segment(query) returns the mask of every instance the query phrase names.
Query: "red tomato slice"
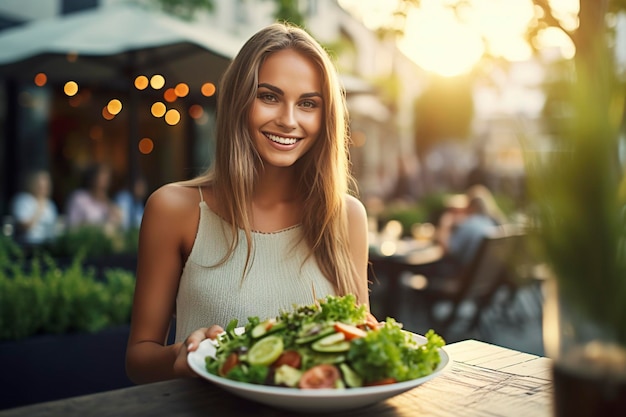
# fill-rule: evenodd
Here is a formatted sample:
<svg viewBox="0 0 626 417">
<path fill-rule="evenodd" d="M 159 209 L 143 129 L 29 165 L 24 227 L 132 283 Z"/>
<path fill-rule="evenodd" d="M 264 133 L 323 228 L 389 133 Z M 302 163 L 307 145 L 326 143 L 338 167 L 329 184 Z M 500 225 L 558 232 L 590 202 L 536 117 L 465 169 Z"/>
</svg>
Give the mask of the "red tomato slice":
<svg viewBox="0 0 626 417">
<path fill-rule="evenodd" d="M 224 363 L 220 368 L 218 372 L 220 376 L 226 376 L 230 370 L 236 366 L 239 362 L 238 355 L 234 352 L 229 354 L 229 355 Z"/>
<path fill-rule="evenodd" d="M 355 326 L 339 322 L 337 322 L 334 326 L 336 331 L 344 334 L 346 340 L 352 340 L 356 338 L 366 337 L 366 332 L 363 330 Z"/>
<path fill-rule="evenodd" d="M 277 368 L 282 365 L 287 365 L 293 368 L 300 368 L 301 364 L 301 355 L 297 351 L 291 350 L 286 350 L 279 356 L 277 360 L 272 363 L 272 366 Z"/>
<path fill-rule="evenodd" d="M 340 377 L 340 372 L 335 366 L 328 364 L 322 364 L 313 367 L 303 373 L 298 384 L 299 388 L 304 389 L 336 388 L 337 381 Z"/>
</svg>

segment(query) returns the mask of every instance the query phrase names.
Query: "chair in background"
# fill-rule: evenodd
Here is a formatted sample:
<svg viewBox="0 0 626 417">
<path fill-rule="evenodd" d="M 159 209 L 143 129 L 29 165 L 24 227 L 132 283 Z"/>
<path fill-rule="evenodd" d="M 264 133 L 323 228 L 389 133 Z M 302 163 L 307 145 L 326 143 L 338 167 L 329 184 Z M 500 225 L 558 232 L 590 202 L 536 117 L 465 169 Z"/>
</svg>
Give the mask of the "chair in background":
<svg viewBox="0 0 626 417">
<path fill-rule="evenodd" d="M 520 245 L 524 234 L 503 227 L 497 234 L 483 238 L 481 244 L 472 261 L 458 272 L 447 276 L 435 276 L 411 275 L 412 270 L 408 268 L 401 281 L 404 286 L 413 292 L 414 302 L 423 304 L 427 311 L 431 325 L 435 331 L 445 336 L 452 325 L 462 322 L 466 323 L 465 330 L 469 331 L 474 330 L 478 327 L 482 314 L 491 303 L 498 290 L 510 282 L 510 275 L 515 270 L 512 262 L 515 258 L 514 253 Z M 449 307 L 444 315 L 440 315 L 442 307 Z M 462 308 L 467 302 L 471 302 L 470 308 Z"/>
</svg>

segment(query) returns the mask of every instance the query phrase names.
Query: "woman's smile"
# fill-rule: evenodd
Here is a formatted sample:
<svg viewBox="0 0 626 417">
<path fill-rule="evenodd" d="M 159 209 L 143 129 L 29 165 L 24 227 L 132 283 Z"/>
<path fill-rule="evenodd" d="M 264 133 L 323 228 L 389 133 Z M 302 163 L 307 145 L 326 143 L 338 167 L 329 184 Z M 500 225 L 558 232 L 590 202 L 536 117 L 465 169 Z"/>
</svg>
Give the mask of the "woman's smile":
<svg viewBox="0 0 626 417">
<path fill-rule="evenodd" d="M 301 138 L 289 137 L 280 136 L 273 134 L 269 133 L 265 133 L 266 138 L 267 137 L 273 142 L 277 143 L 281 145 L 294 145 Z"/>
</svg>

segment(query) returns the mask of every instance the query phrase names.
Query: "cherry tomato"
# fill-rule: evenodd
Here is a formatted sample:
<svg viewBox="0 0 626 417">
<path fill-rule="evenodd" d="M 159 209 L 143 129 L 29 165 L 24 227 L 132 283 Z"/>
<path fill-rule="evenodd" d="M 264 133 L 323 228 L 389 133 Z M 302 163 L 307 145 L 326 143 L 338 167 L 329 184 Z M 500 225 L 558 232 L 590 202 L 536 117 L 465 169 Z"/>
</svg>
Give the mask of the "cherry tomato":
<svg viewBox="0 0 626 417">
<path fill-rule="evenodd" d="M 277 368 L 282 365 L 287 365 L 293 368 L 300 368 L 302 359 L 300 354 L 296 351 L 292 350 L 286 350 L 279 356 L 277 360 L 272 363 L 272 366 Z"/>
<path fill-rule="evenodd" d="M 220 376 L 225 376 L 239 363 L 239 359 L 237 354 L 233 352 L 227 357 L 225 361 L 220 368 L 218 372 Z"/>
<path fill-rule="evenodd" d="M 346 340 L 352 340 L 356 338 L 366 337 L 366 332 L 363 330 L 355 326 L 339 322 L 334 324 L 335 331 L 344 334 Z"/>
<path fill-rule="evenodd" d="M 396 379 L 392 377 L 388 377 L 380 380 L 368 382 L 363 385 L 368 386 L 375 386 L 392 384 L 397 382 L 397 380 Z"/>
<path fill-rule="evenodd" d="M 298 384 L 299 388 L 306 389 L 335 388 L 337 381 L 340 377 L 340 372 L 335 366 L 327 364 L 322 364 L 313 367 L 303 373 Z"/>
</svg>

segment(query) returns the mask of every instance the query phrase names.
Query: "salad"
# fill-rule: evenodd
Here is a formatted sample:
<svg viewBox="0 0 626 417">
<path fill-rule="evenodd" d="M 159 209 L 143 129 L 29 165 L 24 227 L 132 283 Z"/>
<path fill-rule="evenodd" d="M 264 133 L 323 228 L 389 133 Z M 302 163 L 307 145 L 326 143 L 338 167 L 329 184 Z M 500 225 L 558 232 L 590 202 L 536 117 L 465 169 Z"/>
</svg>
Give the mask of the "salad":
<svg viewBox="0 0 626 417">
<path fill-rule="evenodd" d="M 357 306 L 354 295 L 329 296 L 313 305 L 296 307 L 290 312 L 282 311 L 276 318 L 261 320 L 257 317 L 250 317 L 244 328 L 238 328 L 236 319 L 230 322 L 223 333 L 215 340 L 216 348 L 215 357 L 209 356 L 205 359 L 207 372 L 241 382 L 305 389 L 318 388 L 352 388 L 401 382 L 425 376 L 433 372 L 441 361 L 439 350 L 446 342 L 431 329 L 425 335 L 427 342 L 421 345 L 392 318 L 375 325 L 367 320 L 368 315 L 365 306 Z"/>
</svg>

